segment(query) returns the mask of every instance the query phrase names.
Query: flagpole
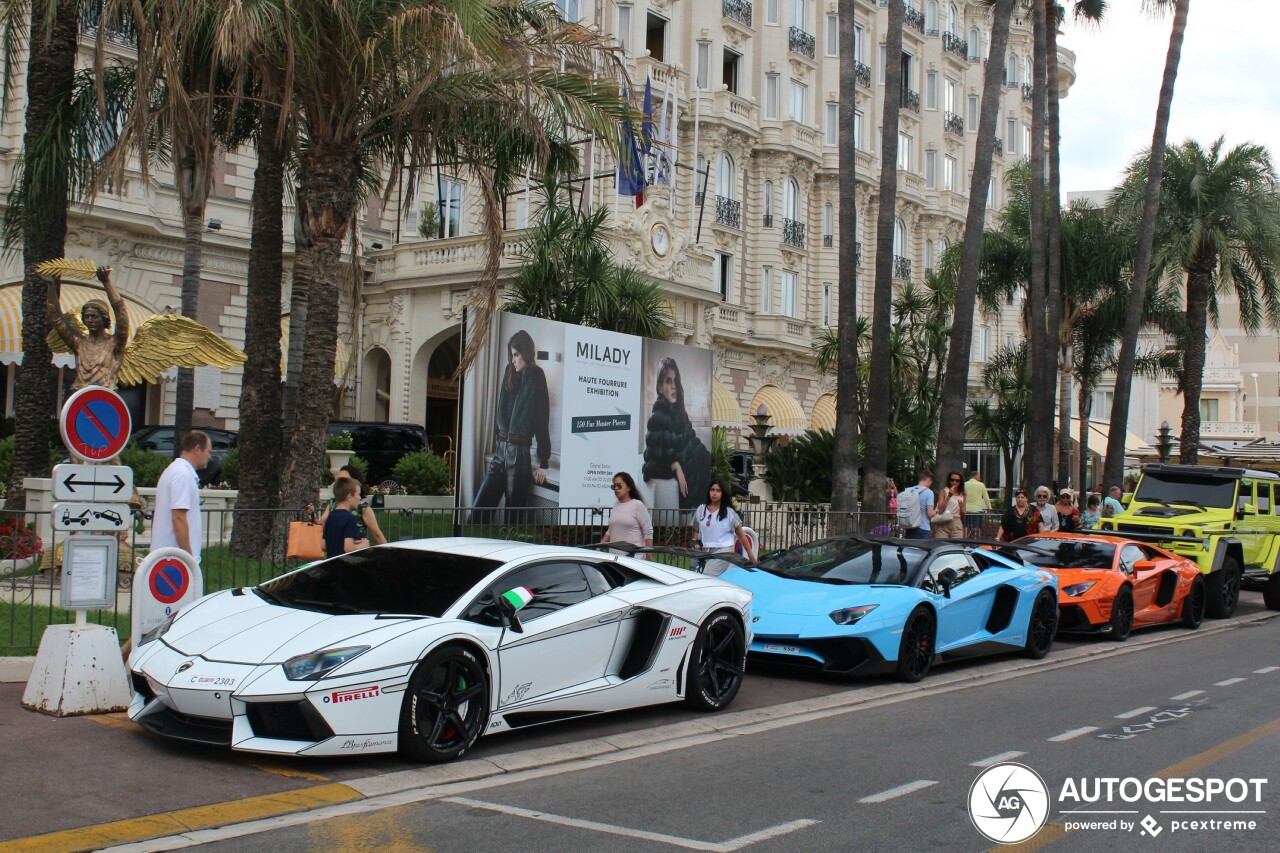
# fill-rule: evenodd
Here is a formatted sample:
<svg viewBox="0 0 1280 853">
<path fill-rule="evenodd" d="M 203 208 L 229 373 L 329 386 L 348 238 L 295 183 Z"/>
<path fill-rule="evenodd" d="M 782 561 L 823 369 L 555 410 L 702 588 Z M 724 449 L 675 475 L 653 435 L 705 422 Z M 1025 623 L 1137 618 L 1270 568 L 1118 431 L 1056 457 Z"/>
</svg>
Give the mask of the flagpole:
<svg viewBox="0 0 1280 853">
<path fill-rule="evenodd" d="M 700 113 L 701 97 L 701 92 L 696 72 L 694 78 L 694 129 L 692 159 L 695 176 L 697 172 L 699 152 Z M 690 225 L 691 235 L 696 240 L 698 232 L 698 223 L 697 210 L 699 206 L 695 203 L 691 204 Z M 696 178 L 692 185 L 695 196 L 697 191 L 697 183 Z"/>
</svg>

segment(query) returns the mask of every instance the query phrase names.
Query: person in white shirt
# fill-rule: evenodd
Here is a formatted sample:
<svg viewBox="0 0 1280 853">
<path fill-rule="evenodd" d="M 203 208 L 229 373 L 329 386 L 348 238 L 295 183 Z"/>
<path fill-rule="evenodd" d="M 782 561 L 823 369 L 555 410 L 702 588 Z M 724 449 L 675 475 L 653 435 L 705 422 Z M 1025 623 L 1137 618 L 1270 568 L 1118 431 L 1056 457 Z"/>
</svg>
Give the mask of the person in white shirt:
<svg viewBox="0 0 1280 853">
<path fill-rule="evenodd" d="M 692 539 L 695 545 L 700 545 L 703 550 L 724 553 L 732 553 L 736 543 L 740 543 L 745 557 L 753 564 L 756 560 L 756 555 L 752 553 L 751 542 L 744 529 L 740 518 L 731 506 L 731 492 L 721 480 L 713 479 L 709 487 L 705 502 L 694 511 L 694 525 Z M 732 567 L 728 562 L 716 559 L 707 559 L 703 570 L 706 575 L 717 576 Z"/>
<path fill-rule="evenodd" d="M 1035 508 L 1038 512 L 1040 517 L 1039 532 L 1056 532 L 1059 528 L 1059 517 L 1055 507 L 1050 501 L 1051 493 L 1047 486 L 1039 486 L 1036 491 L 1036 497 Z"/>
<path fill-rule="evenodd" d="M 157 483 L 152 529 L 152 550 L 167 547 L 177 547 L 191 554 L 199 564 L 202 535 L 202 527 L 198 471 L 207 465 L 211 456 L 211 444 L 208 434 L 194 429 L 183 436 L 178 445 L 179 456 L 167 467 Z"/>
</svg>

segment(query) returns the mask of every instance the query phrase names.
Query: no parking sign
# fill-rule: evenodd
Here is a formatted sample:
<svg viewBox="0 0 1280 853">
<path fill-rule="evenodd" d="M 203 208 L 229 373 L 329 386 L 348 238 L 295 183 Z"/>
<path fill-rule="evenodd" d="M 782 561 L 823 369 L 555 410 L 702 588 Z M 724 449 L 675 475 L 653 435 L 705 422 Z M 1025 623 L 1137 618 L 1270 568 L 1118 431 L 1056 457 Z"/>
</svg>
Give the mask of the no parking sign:
<svg viewBox="0 0 1280 853">
<path fill-rule="evenodd" d="M 145 558 L 134 577 L 131 634 L 136 645 L 144 634 L 157 627 L 185 606 L 203 596 L 203 575 L 191 554 L 179 548 L 169 547 L 155 550 Z"/>
<path fill-rule="evenodd" d="M 88 462 L 102 462 L 116 457 L 127 444 L 131 433 L 131 418 L 127 406 L 117 393 L 101 386 L 88 386 L 77 391 L 68 398 L 61 411 L 59 421 L 62 438 L 72 453 Z"/>
</svg>

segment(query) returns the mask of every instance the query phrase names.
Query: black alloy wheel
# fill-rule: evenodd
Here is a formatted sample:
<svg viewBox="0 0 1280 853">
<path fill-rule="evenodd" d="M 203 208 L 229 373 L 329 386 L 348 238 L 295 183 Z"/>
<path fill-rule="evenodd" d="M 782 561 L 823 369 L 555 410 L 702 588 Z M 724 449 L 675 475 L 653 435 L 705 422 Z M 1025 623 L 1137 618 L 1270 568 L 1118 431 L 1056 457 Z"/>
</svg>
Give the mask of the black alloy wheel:
<svg viewBox="0 0 1280 853">
<path fill-rule="evenodd" d="M 1051 648 L 1057 628 L 1058 616 L 1057 596 L 1052 589 L 1044 589 L 1038 595 L 1033 605 L 1026 632 L 1026 641 L 1023 652 L 1025 656 L 1034 659 L 1040 659 L 1046 656 Z"/>
<path fill-rule="evenodd" d="M 1109 635 L 1112 640 L 1122 641 L 1128 638 L 1133 629 L 1135 614 L 1134 597 L 1130 586 L 1121 586 L 1112 603 Z"/>
<path fill-rule="evenodd" d="M 911 613 L 903 629 L 896 669 L 897 676 L 900 680 L 911 683 L 918 682 L 927 675 L 931 667 L 935 653 L 935 628 L 933 615 L 928 608 L 920 607 Z"/>
<path fill-rule="evenodd" d="M 1271 610 L 1280 610 L 1280 571 L 1273 571 L 1269 577 L 1263 589 L 1263 598 L 1265 606 Z"/>
<path fill-rule="evenodd" d="M 472 651 L 459 647 L 446 647 L 432 652 L 416 668 L 410 681 L 401 717 L 400 746 L 407 755 L 415 760 L 436 763 L 454 760 L 466 752 L 482 732 L 487 719 L 488 690 L 484 667 Z"/>
<path fill-rule="evenodd" d="M 1241 565 L 1235 557 L 1228 556 L 1224 560 L 1221 568 L 1216 572 L 1211 573 L 1206 580 L 1207 600 L 1207 615 L 1212 618 L 1223 619 L 1231 617 L 1235 611 L 1239 600 L 1241 576 Z"/>
<path fill-rule="evenodd" d="M 1192 587 L 1183 602 L 1182 611 L 1182 623 L 1184 627 L 1193 630 L 1200 628 L 1205 615 L 1207 599 L 1205 584 L 1202 577 L 1198 576 L 1193 580 Z"/>
<path fill-rule="evenodd" d="M 692 647 L 689 686 L 686 695 L 686 703 L 701 711 L 718 711 L 729 705 L 737 695 L 743 683 L 747 650 L 743 626 L 733 614 L 722 611 L 711 615 L 700 627 Z"/>
</svg>

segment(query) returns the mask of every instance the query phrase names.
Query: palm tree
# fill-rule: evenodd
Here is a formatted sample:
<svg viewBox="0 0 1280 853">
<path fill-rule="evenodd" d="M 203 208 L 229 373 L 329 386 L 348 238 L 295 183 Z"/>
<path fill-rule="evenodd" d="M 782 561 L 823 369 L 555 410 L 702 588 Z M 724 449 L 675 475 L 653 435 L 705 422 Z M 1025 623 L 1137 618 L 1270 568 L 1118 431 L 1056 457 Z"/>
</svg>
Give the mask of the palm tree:
<svg viewBox="0 0 1280 853">
<path fill-rule="evenodd" d="M 891 2 L 888 6 L 888 19 L 885 54 L 885 82 L 880 154 L 881 168 L 879 188 L 871 350 L 867 413 L 866 455 L 864 459 L 863 510 L 874 513 L 886 512 L 886 483 L 889 442 L 891 391 L 889 376 L 891 361 L 891 305 L 893 296 L 894 250 L 897 186 L 898 132 L 905 82 L 902 73 L 902 38 L 904 7 L 903 3 Z"/>
<path fill-rule="evenodd" d="M 360 200 L 361 178 L 386 166 L 397 181 L 402 163 L 448 162 L 476 176 L 489 261 L 474 296 L 468 355 L 478 353 L 497 301 L 497 268 L 501 238 L 500 199 L 494 185 L 493 140 L 497 137 L 526 139 L 533 150 L 545 153 L 547 137 L 565 138 L 570 127 L 586 127 L 616 149 L 622 120 L 632 113 L 618 96 L 620 65 L 599 34 L 563 21 L 534 1 L 494 4 L 478 0 L 340 0 L 324 3 L 271 0 L 226 4 L 213 0 L 187 1 L 182 8 L 208 4 L 221 11 L 219 57 L 234 67 L 250 67 L 268 92 L 279 92 L 283 116 L 296 125 L 300 141 L 295 284 L 306 289 L 308 314 L 290 445 L 283 478 L 282 503 L 298 507 L 312 499 L 319 484 L 319 466 L 332 405 L 331 380 L 337 333 L 339 279 L 344 239 Z"/>
<path fill-rule="evenodd" d="M 1280 328 L 1280 197 L 1277 193 L 1277 173 L 1266 147 L 1246 142 L 1227 150 L 1221 136 L 1207 150 L 1191 139 L 1168 151 L 1160 184 L 1160 202 L 1152 264 L 1153 278 L 1184 289 L 1187 332 L 1180 379 L 1184 402 L 1180 443 L 1180 461 L 1187 465 L 1197 462 L 1200 432 L 1200 401 L 1209 318 L 1218 316 L 1218 292 L 1233 294 L 1238 301 L 1241 322 L 1247 332 L 1255 333 L 1264 322 L 1272 329 Z M 1116 208 L 1134 220 L 1142 207 L 1148 175 L 1148 159 L 1138 159 L 1130 167 L 1113 201 Z"/>
<path fill-rule="evenodd" d="M 48 284 L 34 271 L 37 265 L 64 255 L 71 160 L 71 127 L 65 120 L 72 96 L 79 31 L 79 0 L 6 0 L 0 7 L 0 23 L 5 29 L 5 75 L 3 103 L 9 105 L 24 24 L 28 20 L 25 125 L 22 162 L 13 186 L 22 203 L 7 208 L 4 235 L 5 248 L 13 249 L 18 239 L 23 243 L 23 341 L 24 365 L 18 371 L 14 391 L 15 449 L 6 505 L 11 508 L 25 506 L 24 477 L 48 475 L 51 416 L 56 398 L 56 379 L 46 338 L 50 328 L 45 308 Z"/>
<path fill-rule="evenodd" d="M 1049 344 L 1053 345 L 1053 352 L 1059 354 L 1058 366 L 1061 372 L 1058 385 L 1058 462 L 1055 481 L 1065 487 L 1070 481 L 1070 449 L 1069 422 L 1071 414 L 1070 371 L 1062 362 L 1060 351 L 1063 347 L 1061 328 L 1063 297 L 1063 284 L 1061 262 L 1062 225 L 1061 218 L 1060 145 L 1060 101 L 1057 53 L 1057 33 L 1060 20 L 1060 8 L 1056 0 L 1040 0 L 1044 6 L 1045 38 L 1044 58 L 1046 87 L 1045 91 L 1048 169 L 1048 204 L 1045 212 L 1048 254 L 1046 266 Z"/>
<path fill-rule="evenodd" d="M 1164 163 L 1167 132 L 1190 0 L 1145 0 L 1151 8 L 1175 8 L 1165 67 L 1158 101 L 1152 145 L 1149 150 L 1147 168 L 1148 184 L 1145 188 L 1136 250 L 1127 320 L 1119 352 L 1110 423 L 1123 426 L 1128 423 L 1132 378 L 1137 355 L 1138 338 L 1142 327 L 1142 313 L 1155 238 L 1156 221 Z M 1113 429 L 1109 437 L 1105 460 L 1104 483 L 1119 484 L 1123 474 L 1125 429 Z"/>
<path fill-rule="evenodd" d="M 838 341 L 833 362 L 837 369 L 837 412 L 832 477 L 832 506 L 836 519 L 850 518 L 840 513 L 853 513 L 858 507 L 858 423 L 857 270 L 856 150 L 854 133 L 856 93 L 855 14 L 856 3 L 852 0 L 839 0 L 838 10 L 839 42 L 839 126 L 847 130 L 839 135 L 839 210 L 840 234 L 838 238 L 839 285 L 837 317 Z"/>
<path fill-rule="evenodd" d="M 955 307 L 951 339 L 941 393 L 941 409 L 949 412 L 964 411 L 969 395 L 969 372 L 973 330 L 973 317 L 977 303 L 977 285 L 982 259 L 983 233 L 1003 81 L 1003 63 L 999 60 L 1006 52 L 1014 0 L 993 0 L 994 14 L 989 55 L 997 59 L 986 64 L 977 141 L 969 193 L 960 267 L 956 275 Z M 936 471 L 940 483 L 948 470 L 960 470 L 965 436 L 964 426 L 958 418 L 940 420 L 938 427 Z"/>
<path fill-rule="evenodd" d="M 1016 482 L 1015 464 L 1029 422 L 1031 401 L 1031 374 L 1026 341 L 1014 347 L 1001 346 L 983 368 L 983 384 L 991 395 L 989 399 L 969 401 L 965 425 L 970 438 L 999 447 L 1004 465 L 1006 490 L 1005 505 L 1011 501 L 1013 487 Z"/>
</svg>

